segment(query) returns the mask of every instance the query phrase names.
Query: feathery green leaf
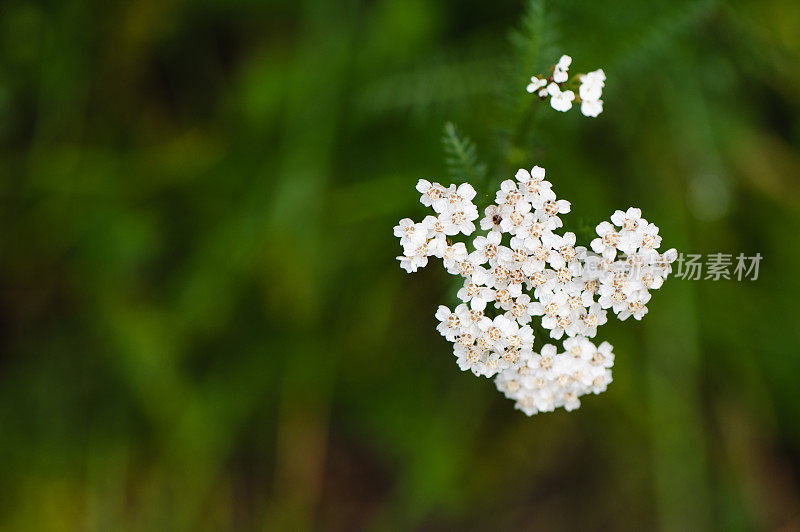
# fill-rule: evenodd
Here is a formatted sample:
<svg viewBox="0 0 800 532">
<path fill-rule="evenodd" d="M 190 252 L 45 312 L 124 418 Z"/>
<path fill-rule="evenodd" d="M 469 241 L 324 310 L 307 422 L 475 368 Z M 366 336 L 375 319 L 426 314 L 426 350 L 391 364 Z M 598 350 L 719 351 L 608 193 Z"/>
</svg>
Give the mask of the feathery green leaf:
<svg viewBox="0 0 800 532">
<path fill-rule="evenodd" d="M 452 122 L 447 122 L 444 127 L 442 140 L 445 153 L 445 161 L 451 178 L 459 182 L 468 181 L 476 186 L 484 181 L 487 171 L 486 165 L 478 160 L 476 145 L 468 137 L 464 136 Z"/>
</svg>

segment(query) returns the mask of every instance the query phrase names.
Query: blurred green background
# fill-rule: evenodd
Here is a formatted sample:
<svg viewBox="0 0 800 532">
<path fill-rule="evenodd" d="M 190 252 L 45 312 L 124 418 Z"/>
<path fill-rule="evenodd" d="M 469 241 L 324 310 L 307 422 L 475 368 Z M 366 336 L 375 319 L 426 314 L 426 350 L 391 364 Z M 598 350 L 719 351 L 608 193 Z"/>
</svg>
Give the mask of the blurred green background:
<svg viewBox="0 0 800 532">
<path fill-rule="evenodd" d="M 800 245 L 800 3 L 791 0 L 559 2 L 423 0 L 321 1 L 177 0 L 32 2 L 9 0 L 0 7 L 0 122 L 2 207 L 0 211 L 0 530 L 335 530 L 374 529 L 703 530 L 800 529 Z M 660 226 L 665 245 L 690 253 L 763 254 L 757 282 L 669 280 L 654 299 L 644 322 L 611 323 L 597 337 L 615 345 L 614 382 L 604 395 L 587 397 L 580 410 L 525 417 L 487 381 L 459 372 L 447 342 L 435 332 L 435 306 L 453 301 L 452 286 L 437 263 L 411 276 L 400 270 L 392 227 L 400 217 L 423 218 L 414 184 L 419 177 L 449 182 L 441 128 L 451 119 L 472 141 L 489 170 L 480 192 L 488 193 L 520 166 L 544 165 L 558 195 L 572 201 L 574 222 L 593 224 L 632 204 Z M 572 54 L 574 73 L 602 67 L 607 75 L 604 113 L 596 120 L 539 106 L 523 91 L 529 77 L 553 64 L 562 53 Z"/>
</svg>

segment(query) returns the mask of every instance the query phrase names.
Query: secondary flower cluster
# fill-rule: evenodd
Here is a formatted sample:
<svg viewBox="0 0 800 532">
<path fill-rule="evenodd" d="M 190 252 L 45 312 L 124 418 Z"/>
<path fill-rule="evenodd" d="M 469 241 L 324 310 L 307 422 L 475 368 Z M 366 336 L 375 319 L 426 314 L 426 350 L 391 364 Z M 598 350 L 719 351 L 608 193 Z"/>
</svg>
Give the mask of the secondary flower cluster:
<svg viewBox="0 0 800 532">
<path fill-rule="evenodd" d="M 523 361 L 516 368 L 502 372 L 495 380 L 497 388 L 507 397 L 516 401 L 516 407 L 529 416 L 541 411 L 551 411 L 557 406 L 563 406 L 568 412 L 581 406 L 579 397 L 587 393 L 603 393 L 611 381 L 611 370 L 614 360 L 611 343 L 604 342 L 598 347 L 585 337 L 574 337 L 564 340 L 565 352 L 559 353 L 554 345 L 548 344 L 543 347 L 540 354 L 531 352 L 523 354 Z"/>
<path fill-rule="evenodd" d="M 526 88 L 528 93 L 536 93 L 541 99 L 550 98 L 550 103 L 553 109 L 563 112 L 570 110 L 576 98 L 575 92 L 567 87 L 569 78 L 568 71 L 572 61 L 571 57 L 567 55 L 562 55 L 557 64 L 553 66 L 551 75 L 547 77 L 532 76 Z M 576 103 L 581 102 L 581 113 L 589 117 L 597 117 L 603 110 L 602 91 L 605 84 L 606 76 L 601 68 L 587 74 L 580 74 L 577 79 L 580 83 L 578 90 L 578 99 Z"/>
<path fill-rule="evenodd" d="M 661 243 L 657 226 L 644 220 L 639 209 L 615 212 L 609 221 L 597 225 L 597 238 L 590 243 L 593 252 L 576 244 L 576 234 L 556 231 L 563 226 L 560 215 L 570 212 L 570 202 L 557 198 L 543 168 L 537 166 L 530 170 L 520 169 L 512 180 L 503 181 L 495 196 L 495 203 L 486 208 L 479 223 L 482 234 L 472 239 L 470 250 L 464 242 L 453 242 L 453 236 L 474 234 L 479 213 L 472 200 L 477 194 L 470 184 L 444 186 L 421 179 L 417 185 L 423 205 L 431 207 L 436 214 L 417 223 L 405 218 L 393 229 L 404 250 L 399 265 L 410 273 L 427 264 L 429 256 L 441 258 L 448 273 L 461 277 L 464 282 L 457 295 L 461 302 L 454 310 L 441 305 L 436 312 L 439 332 L 454 344 L 453 350 L 460 368 L 479 376 L 494 377 L 499 390 L 516 401 L 516 406 L 528 415 L 562 406 L 569 410 L 579 407 L 579 397 L 588 393 L 601 393 L 611 381 L 612 346 L 604 341 L 598 348 L 589 340 L 606 321 L 609 308 L 621 319 L 641 319 L 646 312 L 651 290 L 659 289 L 678 254 L 673 249 L 662 254 L 657 251 Z M 538 353 L 534 351 L 534 332 L 531 324 L 535 316 L 553 340 L 565 337 L 562 353 L 553 345 L 545 345 Z"/>
</svg>

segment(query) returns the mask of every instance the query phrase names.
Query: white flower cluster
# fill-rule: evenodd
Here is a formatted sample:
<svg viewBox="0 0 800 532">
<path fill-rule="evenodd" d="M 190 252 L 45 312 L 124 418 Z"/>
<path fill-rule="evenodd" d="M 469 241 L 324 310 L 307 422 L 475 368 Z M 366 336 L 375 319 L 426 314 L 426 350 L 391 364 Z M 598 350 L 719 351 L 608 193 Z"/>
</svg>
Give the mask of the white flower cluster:
<svg viewBox="0 0 800 532">
<path fill-rule="evenodd" d="M 526 87 L 527 93 L 535 93 L 542 99 L 549 97 L 552 108 L 558 111 L 565 112 L 571 109 L 576 97 L 574 90 L 566 88 L 569 79 L 568 72 L 573 58 L 567 55 L 562 55 L 557 64 L 553 66 L 550 78 L 535 76 L 531 77 L 530 82 Z M 602 92 L 606 77 L 602 68 L 586 74 L 582 74 L 577 77 L 580 84 L 578 91 L 578 100 L 581 104 L 581 113 L 588 117 L 597 117 L 603 110 Z"/>
<path fill-rule="evenodd" d="M 589 276 L 596 276 L 598 283 L 599 303 L 603 309 L 611 308 L 620 320 L 624 320 L 631 316 L 639 321 L 648 311 L 646 305 L 651 296 L 649 292 L 660 288 L 671 271 L 671 265 L 677 258 L 677 251 L 673 248 L 662 254 L 657 251 L 661 244 L 658 227 L 642 218 L 640 209 L 630 208 L 625 212 L 618 210 L 611 216 L 611 223 L 603 222 L 597 226 L 596 231 L 599 237 L 590 242 L 592 250 L 601 256 L 590 259 L 588 270 L 595 272 Z M 620 260 L 614 260 L 619 251 L 626 257 Z"/>
<path fill-rule="evenodd" d="M 569 410 L 579 407 L 579 397 L 588 393 L 601 393 L 611 381 L 612 346 L 604 341 L 598 348 L 589 340 L 607 320 L 606 312 L 610 307 L 620 319 L 643 317 L 651 290 L 658 289 L 671 270 L 670 265 L 678 255 L 674 249 L 660 255 L 658 227 L 641 218 L 640 210 L 616 211 L 609 222 L 602 222 L 597 228 L 598 238 L 591 242 L 592 254 L 587 248 L 576 246 L 576 234 L 555 232 L 563 225 L 559 215 L 570 212 L 570 202 L 557 198 L 543 168 L 537 166 L 530 170 L 520 169 L 513 180 L 503 181 L 493 204 L 486 208 L 479 224 L 483 233 L 472 240 L 471 252 L 463 242 L 450 242 L 455 235 L 472 235 L 479 212 L 472 201 L 476 191 L 468 184 L 447 187 L 421 179 L 417 185 L 423 205 L 432 207 L 436 214 L 417 223 L 405 218 L 393 229 L 405 252 L 398 258 L 402 268 L 410 273 L 427 264 L 429 256 L 441 258 L 448 273 L 464 278 L 457 296 L 462 302 L 453 310 L 441 305 L 436 312 L 439 332 L 453 343 L 458 366 L 477 375 L 494 378 L 498 389 L 516 401 L 516 406 L 528 415 L 562 406 Z M 538 354 L 534 350 L 534 333 L 530 324 L 534 316 L 541 317 L 541 325 L 554 340 L 566 336 L 563 353 L 556 353 L 556 346 L 546 345 Z"/>
<path fill-rule="evenodd" d="M 614 360 L 611 343 L 604 342 L 598 347 L 585 337 L 573 337 L 564 341 L 565 352 L 559 353 L 554 345 L 548 344 L 543 347 L 540 354 L 526 353 L 519 364 L 514 369 L 502 372 L 495 380 L 497 388 L 507 397 L 516 401 L 516 407 L 529 416 L 541 412 L 553 411 L 555 407 L 563 406 L 568 412 L 581 406 L 579 397 L 588 393 L 603 393 L 611 381 L 611 370 Z"/>
<path fill-rule="evenodd" d="M 399 225 L 394 228 L 394 234 L 399 238 L 404 251 L 404 256 L 400 257 L 401 267 L 410 273 L 427 265 L 429 255 L 443 259 L 446 267 L 454 262 L 455 258 L 467 253 L 464 244 L 448 246 L 445 238 L 461 233 L 468 235 L 475 231 L 474 220 L 478 218 L 478 211 L 472 200 L 476 194 L 474 188 L 467 183 L 458 186 L 452 185 L 448 188 L 420 179 L 416 188 L 422 194 L 421 203 L 432 208 L 439 216 L 428 216 L 419 224 L 407 218 L 400 221 Z"/>
</svg>

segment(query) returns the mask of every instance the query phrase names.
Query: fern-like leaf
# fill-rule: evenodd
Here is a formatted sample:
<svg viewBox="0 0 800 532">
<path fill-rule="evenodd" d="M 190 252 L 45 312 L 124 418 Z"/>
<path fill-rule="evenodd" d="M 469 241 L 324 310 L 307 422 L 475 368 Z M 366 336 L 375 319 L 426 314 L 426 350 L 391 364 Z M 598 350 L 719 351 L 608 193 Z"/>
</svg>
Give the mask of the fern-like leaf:
<svg viewBox="0 0 800 532">
<path fill-rule="evenodd" d="M 526 79 L 535 74 L 549 74 L 542 70 L 558 61 L 559 50 L 557 44 L 558 38 L 557 23 L 553 16 L 546 8 L 544 0 L 528 0 L 527 5 L 519 28 L 511 33 L 510 39 L 516 62 L 516 70 L 515 75 L 521 77 L 520 81 L 515 80 L 515 83 L 522 84 Z"/>
<path fill-rule="evenodd" d="M 493 136 L 497 143 L 493 150 L 503 162 L 512 166 L 518 164 L 514 154 L 529 152 L 532 134 L 535 129 L 535 112 L 542 107 L 535 96 L 527 93 L 525 88 L 531 76 L 536 75 L 549 76 L 549 67 L 556 63 L 562 52 L 558 45 L 559 37 L 557 20 L 552 11 L 548 9 L 544 0 L 528 0 L 519 27 L 511 32 L 509 36 L 511 51 L 499 89 L 498 121 Z"/>
<path fill-rule="evenodd" d="M 479 161 L 474 143 L 467 137 L 463 135 L 453 123 L 447 122 L 444 127 L 442 140 L 445 153 L 445 161 L 451 178 L 458 182 L 468 181 L 477 186 L 485 180 L 487 173 L 487 168 L 485 164 Z"/>
</svg>

